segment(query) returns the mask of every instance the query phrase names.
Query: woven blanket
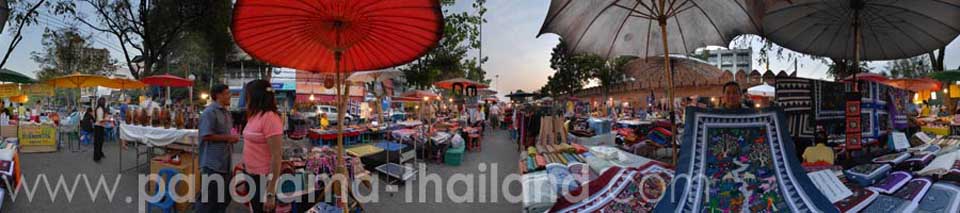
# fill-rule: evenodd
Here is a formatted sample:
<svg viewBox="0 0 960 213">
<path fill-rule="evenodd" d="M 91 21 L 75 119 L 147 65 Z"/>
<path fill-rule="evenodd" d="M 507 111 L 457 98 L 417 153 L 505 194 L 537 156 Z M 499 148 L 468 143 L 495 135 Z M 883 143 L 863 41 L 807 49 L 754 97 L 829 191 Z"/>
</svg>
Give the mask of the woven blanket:
<svg viewBox="0 0 960 213">
<path fill-rule="evenodd" d="M 884 134 L 883 130 L 889 129 L 891 123 L 890 121 L 890 117 L 887 111 L 888 109 L 887 103 L 890 97 L 889 94 L 890 87 L 876 82 L 862 81 L 857 85 L 860 87 L 861 97 L 861 125 L 862 129 L 861 133 L 863 138 L 877 138 Z"/>
<path fill-rule="evenodd" d="M 778 109 L 746 110 L 712 110 L 697 108 L 687 108 L 684 134 L 677 169 L 676 177 L 664 197 L 656 207 L 655 212 L 755 212 L 759 211 L 778 212 L 838 212 L 837 208 L 815 187 L 800 165 L 791 137 L 786 137 L 785 120 L 783 112 Z"/>
<path fill-rule="evenodd" d="M 845 135 L 845 104 L 846 102 L 845 87 L 844 83 L 831 82 L 816 80 L 812 80 L 813 94 L 813 112 L 816 125 L 823 126 L 828 135 Z"/>
<path fill-rule="evenodd" d="M 901 130 L 908 128 L 908 116 L 907 105 L 913 96 L 913 92 L 905 90 L 895 89 L 892 88 L 888 90 L 890 103 L 888 105 L 887 109 L 891 118 L 894 129 Z"/>
<path fill-rule="evenodd" d="M 926 194 L 921 200 L 917 209 L 918 212 L 928 212 L 947 213 L 960 212 L 960 187 L 952 184 L 940 182 L 940 183 L 933 184 Z"/>
<path fill-rule="evenodd" d="M 869 188 L 877 191 L 882 193 L 889 194 L 893 193 L 899 189 L 907 183 L 907 182 L 913 178 L 912 174 L 902 171 L 897 171 L 891 173 L 886 177 Z"/>
<path fill-rule="evenodd" d="M 813 80 L 791 77 L 778 77 L 776 80 L 776 99 L 778 106 L 782 108 L 786 116 L 788 128 L 792 137 L 801 138 L 812 139 L 815 132 L 815 127 L 811 112 L 812 110 L 811 84 Z"/>
<path fill-rule="evenodd" d="M 919 179 L 914 179 L 909 182 L 902 188 L 891 195 L 882 195 L 874 202 L 867 207 L 863 212 L 912 212 L 916 209 L 919 202 L 927 192 L 931 185 L 931 181 L 923 178 L 917 178 Z"/>
<path fill-rule="evenodd" d="M 673 176 L 673 170 L 667 168 L 665 164 L 653 161 L 638 168 L 611 167 L 596 179 L 585 184 L 580 189 L 570 192 L 569 196 L 559 196 L 556 204 L 551 208 L 550 212 L 650 212 L 670 182 Z"/>
</svg>

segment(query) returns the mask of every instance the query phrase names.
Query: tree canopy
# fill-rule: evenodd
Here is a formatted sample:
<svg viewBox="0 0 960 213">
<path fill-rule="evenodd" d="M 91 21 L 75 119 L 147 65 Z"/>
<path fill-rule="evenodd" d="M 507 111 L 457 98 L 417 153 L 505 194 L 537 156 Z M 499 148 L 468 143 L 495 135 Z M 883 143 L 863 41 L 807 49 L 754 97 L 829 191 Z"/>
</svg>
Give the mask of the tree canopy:
<svg viewBox="0 0 960 213">
<path fill-rule="evenodd" d="M 60 29 L 48 29 L 44 31 L 42 42 L 42 50 L 32 52 L 31 59 L 39 64 L 41 70 L 36 74 L 40 80 L 46 80 L 55 77 L 77 72 L 85 74 L 106 75 L 112 74 L 116 68 L 115 65 L 116 61 L 110 58 L 109 50 L 104 49 L 94 48 L 91 41 L 93 35 L 83 34 L 75 27 L 69 27 Z"/>
<path fill-rule="evenodd" d="M 444 34 L 436 47 L 417 60 L 399 69 L 403 72 L 408 85 L 417 88 L 427 88 L 437 81 L 458 77 L 462 77 L 484 83 L 490 82 L 485 76 L 486 72 L 482 70 L 480 65 L 485 62 L 487 58 L 470 57 L 470 52 L 481 48 L 480 31 L 480 25 L 487 21 L 482 17 L 486 11 L 485 0 L 473 0 L 472 9 L 477 13 L 465 12 L 453 12 L 448 8 L 455 4 L 457 0 L 444 0 L 440 2 L 444 7 Z"/>
</svg>

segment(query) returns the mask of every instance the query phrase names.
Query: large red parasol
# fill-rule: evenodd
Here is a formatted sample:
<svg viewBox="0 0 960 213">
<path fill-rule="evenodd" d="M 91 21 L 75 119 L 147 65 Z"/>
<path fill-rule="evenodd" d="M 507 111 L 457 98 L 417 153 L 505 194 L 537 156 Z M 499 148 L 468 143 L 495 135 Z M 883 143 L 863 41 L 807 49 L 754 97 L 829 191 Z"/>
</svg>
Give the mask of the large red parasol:
<svg viewBox="0 0 960 213">
<path fill-rule="evenodd" d="M 421 56 L 433 47 L 442 35 L 442 17 L 439 2 L 435 0 L 413 0 L 393 1 L 371 0 L 331 0 L 309 1 L 287 0 L 239 0 L 236 4 L 232 29 L 235 40 L 246 53 L 258 59 L 272 64 L 314 72 L 335 72 L 337 51 L 342 54 L 341 71 L 357 71 L 381 69 L 405 64 Z"/>
<path fill-rule="evenodd" d="M 409 91 L 402 94 L 401 93 L 401 97 L 414 98 L 420 99 L 427 98 L 433 98 L 435 99 L 441 97 L 437 94 L 429 91 L 423 90 L 412 90 L 414 91 Z"/>
<path fill-rule="evenodd" d="M 287 0 L 238 0 L 235 6 L 232 28 L 234 39 L 245 52 L 253 57 L 271 64 L 313 72 L 336 72 L 338 103 L 338 120 L 344 120 L 345 99 L 340 89 L 345 77 L 342 73 L 357 71 L 382 69 L 407 63 L 423 55 L 435 45 L 442 35 L 443 25 L 439 1 L 433 0 L 413 0 L 393 1 L 371 0 L 321 0 L 309 1 Z M 337 174 L 346 175 L 345 163 L 343 157 L 343 122 L 337 122 Z M 345 191 L 339 190 L 350 183 L 337 183 L 333 192 L 340 194 L 337 205 L 348 211 Z"/>
<path fill-rule="evenodd" d="M 883 83 L 897 88 L 909 90 L 917 92 L 922 91 L 937 91 L 941 89 L 941 83 L 937 80 L 932 79 L 928 78 L 916 78 L 912 79 L 891 79 Z"/>
<path fill-rule="evenodd" d="M 157 75 L 146 77 L 140 80 L 143 83 L 154 86 L 169 87 L 188 87 L 193 86 L 193 81 L 188 79 L 183 78 L 178 76 L 167 74 Z"/>
<path fill-rule="evenodd" d="M 449 79 L 441 81 L 436 82 L 433 84 L 439 88 L 446 89 L 453 89 L 458 85 L 465 88 L 465 87 L 469 87 L 473 86 L 479 89 L 490 87 L 488 85 L 484 84 L 474 81 L 463 78 L 452 78 L 454 79 Z"/>
</svg>

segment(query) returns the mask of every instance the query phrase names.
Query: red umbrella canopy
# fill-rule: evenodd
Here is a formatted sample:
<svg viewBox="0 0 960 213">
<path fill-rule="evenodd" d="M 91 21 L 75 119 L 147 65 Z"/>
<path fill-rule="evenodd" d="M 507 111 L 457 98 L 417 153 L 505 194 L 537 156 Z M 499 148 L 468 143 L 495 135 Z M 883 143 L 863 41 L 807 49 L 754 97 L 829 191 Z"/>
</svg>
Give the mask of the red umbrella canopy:
<svg viewBox="0 0 960 213">
<path fill-rule="evenodd" d="M 391 98 L 392 102 L 417 102 L 422 101 L 422 98 L 420 99 L 413 97 L 393 97 Z"/>
<path fill-rule="evenodd" d="M 336 52 L 341 52 L 341 71 L 356 71 L 380 69 L 405 64 L 421 56 L 434 46 L 441 37 L 443 28 L 441 11 L 439 2 L 435 0 L 314 0 L 310 1 L 294 0 L 238 0 L 235 6 L 233 24 L 231 29 L 235 40 L 246 53 L 260 60 L 277 65 L 315 72 L 335 72 Z"/>
<path fill-rule="evenodd" d="M 193 86 L 193 81 L 188 79 L 168 74 L 161 75 L 156 75 L 143 78 L 141 81 L 146 84 L 154 86 L 171 87 L 188 87 Z"/>
<path fill-rule="evenodd" d="M 403 97 L 413 98 L 417 98 L 418 100 L 422 100 L 424 97 L 429 98 L 440 98 L 438 97 L 440 96 L 435 93 L 429 91 L 421 90 L 413 90 L 415 91 L 410 91 L 406 92 L 401 95 Z"/>
<path fill-rule="evenodd" d="M 434 85 L 440 88 L 445 89 L 453 89 L 455 84 L 460 84 L 464 87 L 474 86 L 479 89 L 486 88 L 489 86 L 475 81 L 474 81 L 463 78 L 452 78 L 454 79 L 449 79 L 441 81 L 435 82 Z"/>
<path fill-rule="evenodd" d="M 886 84 L 897 88 L 909 90 L 917 92 L 922 91 L 936 91 L 941 89 L 941 83 L 936 80 L 928 78 L 916 78 L 914 79 L 895 79 L 884 82 Z"/>
</svg>

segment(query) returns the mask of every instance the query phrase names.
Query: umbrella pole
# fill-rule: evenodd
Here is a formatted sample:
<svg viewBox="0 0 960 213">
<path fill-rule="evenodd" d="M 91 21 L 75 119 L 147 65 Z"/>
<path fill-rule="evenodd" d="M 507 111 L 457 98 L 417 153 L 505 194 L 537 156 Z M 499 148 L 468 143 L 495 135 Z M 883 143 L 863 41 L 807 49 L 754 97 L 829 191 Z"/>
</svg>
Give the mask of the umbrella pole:
<svg viewBox="0 0 960 213">
<path fill-rule="evenodd" d="M 675 108 L 673 102 L 675 94 L 674 93 L 674 83 L 670 63 L 669 52 L 669 47 L 667 41 L 666 17 L 663 17 L 658 20 L 661 32 L 662 43 L 664 50 L 664 69 L 667 75 L 668 81 L 668 86 L 667 93 L 669 98 L 668 102 L 669 108 L 669 113 L 671 124 L 670 128 L 671 134 L 670 144 L 672 148 L 672 162 L 675 166 L 677 162 L 677 148 L 676 141 L 677 137 L 676 132 Z M 663 3 L 661 0 L 661 7 L 663 7 Z"/>
<path fill-rule="evenodd" d="M 345 94 L 341 92 L 341 87 L 343 83 L 341 78 L 340 67 L 342 59 L 342 51 L 334 51 L 335 60 L 336 86 L 338 114 L 337 115 L 337 162 L 336 173 L 342 176 L 343 182 L 337 181 L 335 182 L 339 183 L 334 185 L 334 191 L 339 197 L 337 200 L 338 206 L 342 207 L 345 213 L 349 209 L 347 205 L 346 195 L 343 190 L 350 191 L 344 187 L 349 187 L 349 183 L 345 183 L 349 180 L 345 163 L 343 139 L 344 106 L 344 98 Z"/>
<path fill-rule="evenodd" d="M 858 84 L 858 80 L 856 76 L 860 71 L 859 62 L 860 64 L 861 44 L 861 33 L 860 24 L 861 26 L 860 19 L 860 10 L 854 10 L 854 21 L 852 25 L 854 32 L 854 50 L 853 79 L 853 91 L 857 92 L 859 91 Z"/>
</svg>

